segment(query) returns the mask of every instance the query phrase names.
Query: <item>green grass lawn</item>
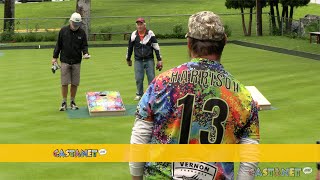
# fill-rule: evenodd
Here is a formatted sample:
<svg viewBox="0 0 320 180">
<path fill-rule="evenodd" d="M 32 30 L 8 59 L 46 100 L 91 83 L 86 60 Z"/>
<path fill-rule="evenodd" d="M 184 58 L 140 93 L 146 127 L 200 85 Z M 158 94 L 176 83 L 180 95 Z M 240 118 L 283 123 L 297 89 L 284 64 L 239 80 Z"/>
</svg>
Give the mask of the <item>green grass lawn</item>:
<svg viewBox="0 0 320 180">
<path fill-rule="evenodd" d="M 298 38 L 294 39 L 283 36 L 266 36 L 256 37 L 252 36 L 254 37 L 239 37 L 235 38 L 231 37 L 230 39 L 233 40 L 237 40 L 259 44 L 275 47 L 298 51 L 307 52 L 315 54 L 320 54 L 320 45 L 314 43 L 310 43 L 308 38 L 301 38 L 303 39 Z"/>
<path fill-rule="evenodd" d="M 53 74 L 49 68 L 53 49 L 36 49 L 34 50 L 0 50 L 0 65 L 2 69 L 0 73 L 0 81 L 2 85 L 0 89 L 1 108 L 0 133 L 0 144 L 11 144 L 15 143 L 32 144 L 56 143 L 69 144 L 124 144 L 129 142 L 132 125 L 134 120 L 134 116 L 84 118 L 74 119 L 69 119 L 67 113 L 58 111 L 61 99 L 59 82 L 60 72 Z M 308 59 L 228 44 L 225 49 L 222 61 L 226 69 L 246 85 L 255 85 L 277 110 L 260 111 L 261 144 L 314 144 L 320 137 L 320 121 L 318 104 L 320 97 L 317 93 L 320 77 L 318 73 L 320 62 Z M 116 48 L 90 48 L 92 58 L 82 63 L 81 82 L 77 97 L 77 102 L 80 107 L 86 107 L 85 93 L 89 91 L 116 90 L 120 91 L 125 104 L 137 104 L 133 100 L 135 93 L 135 86 L 133 68 L 126 65 L 125 59 L 126 47 Z M 129 179 L 128 163 L 0 163 L 0 179 L 116 179 Z M 161 46 L 165 70 L 188 61 L 186 46 Z M 306 166 L 312 167 L 315 171 L 315 163 L 260 163 L 259 168 L 288 168 L 293 167 L 302 168 Z M 310 175 L 302 174 L 300 179 L 314 179 L 314 172 Z M 259 177 L 256 179 L 290 179 L 285 177 Z"/>
<path fill-rule="evenodd" d="M 264 24 L 263 31 L 264 37 L 255 37 L 255 17 L 254 15 L 252 30 L 253 34 L 252 37 L 244 37 L 242 32 L 241 19 L 240 15 L 225 15 L 232 13 L 239 13 L 239 10 L 227 9 L 224 5 L 224 0 L 177 0 L 173 1 L 165 0 L 159 0 L 155 1 L 145 0 L 141 1 L 133 0 L 129 1 L 125 0 L 96 0 L 91 2 L 92 32 L 96 32 L 100 30 L 98 29 L 111 27 L 113 32 L 118 32 L 131 31 L 135 30 L 134 22 L 136 17 L 141 16 L 146 17 L 148 27 L 152 29 L 156 34 L 163 33 L 172 33 L 175 25 L 182 25 L 183 31 L 187 31 L 187 25 L 188 15 L 202 10 L 210 10 L 221 15 L 223 22 L 230 27 L 232 31 L 231 40 L 240 40 L 290 49 L 294 50 L 303 51 L 319 54 L 320 46 L 313 44 L 309 44 L 308 33 L 305 39 L 292 39 L 288 37 L 269 36 L 269 19 L 267 15 L 263 15 Z M 16 28 L 21 30 L 28 28 L 33 30 L 44 28 L 59 28 L 67 23 L 70 15 L 75 9 L 76 0 L 69 0 L 71 1 L 54 2 L 32 3 L 16 4 L 15 9 L 15 18 L 38 18 L 36 19 L 22 20 L 16 21 Z M 308 6 L 296 8 L 294 12 L 294 19 L 298 19 L 308 14 L 320 15 L 318 10 L 320 5 L 314 4 L 309 4 Z M 128 43 L 124 41 L 122 35 L 114 35 L 112 41 L 103 41 L 91 42 L 91 44 L 109 44 Z M 5 46 L 27 45 L 30 43 L 9 43 Z M 37 45 L 55 44 L 55 42 L 36 42 Z M 66 17 L 61 19 L 38 19 L 41 18 L 53 18 L 55 17 Z M 113 16 L 113 18 L 97 18 L 103 16 Z M 269 7 L 263 9 L 264 12 L 269 12 Z M 3 11 L 3 4 L 0 4 L 0 11 Z M 148 17 L 154 15 L 159 15 L 162 17 Z M 160 42 L 167 42 L 171 40 L 160 40 Z M 171 16 L 169 15 L 180 15 L 185 14 L 185 16 Z M 3 26 L 0 20 L 0 30 Z M 248 23 L 248 16 L 245 21 Z M 0 13 L 0 18 L 4 16 Z M 149 7 L 147 8 L 139 8 L 141 7 Z M 117 16 L 123 16 L 122 18 Z"/>
<path fill-rule="evenodd" d="M 269 20 L 268 15 L 263 14 L 263 37 L 255 37 L 255 17 L 254 15 L 252 30 L 253 35 L 250 37 L 244 37 L 242 32 L 241 19 L 240 15 L 226 15 L 232 13 L 239 13 L 239 10 L 227 9 L 224 5 L 225 1 L 201 0 L 181 0 L 171 1 L 167 0 L 155 1 L 145 0 L 141 1 L 133 0 L 129 1 L 125 0 L 111 0 L 105 1 L 101 0 L 91 1 L 91 14 L 92 18 L 91 27 L 91 32 L 99 32 L 100 29 L 111 28 L 111 32 L 130 32 L 136 29 L 134 23 L 136 17 L 143 16 L 146 18 L 148 28 L 151 28 L 156 34 L 172 33 L 174 26 L 179 25 L 183 26 L 183 31 L 187 32 L 187 25 L 188 15 L 203 10 L 210 10 L 220 14 L 224 23 L 230 27 L 232 32 L 230 40 L 239 40 L 289 49 L 293 50 L 309 52 L 319 54 L 320 47 L 315 44 L 309 44 L 308 33 L 304 39 L 294 39 L 287 37 L 269 36 Z M 37 18 L 28 20 L 22 19 L 16 21 L 16 29 L 22 30 L 28 28 L 32 30 L 41 29 L 59 28 L 67 23 L 70 15 L 75 9 L 76 0 L 69 0 L 71 1 L 16 4 L 15 9 L 15 18 Z M 318 10 L 320 5 L 314 4 L 310 4 L 307 6 L 295 9 L 294 19 L 298 19 L 308 14 L 320 15 Z M 122 35 L 113 35 L 112 41 L 102 41 L 90 42 L 90 44 L 127 44 Z M 38 42 L 34 43 L 7 43 L 6 46 L 15 46 L 19 45 L 23 46 L 31 44 L 41 45 L 54 44 L 56 42 Z M 103 16 L 113 16 L 113 18 L 97 18 Z M 46 19 L 44 18 L 65 17 L 60 19 Z M 160 42 L 169 42 L 172 40 L 159 40 Z M 0 4 L 0 11 L 3 11 L 3 4 Z M 262 11 L 269 12 L 269 6 Z M 185 13 L 185 16 L 170 16 L 173 15 L 181 15 Z M 0 30 L 3 26 L 0 20 Z M 3 13 L 0 13 L 0 17 L 3 17 Z M 154 15 L 160 15 L 160 17 L 154 17 Z M 248 16 L 245 21 L 248 23 Z M 177 40 L 181 42 L 186 40 Z M 147 8 L 139 8 L 141 7 L 149 7 Z"/>
<path fill-rule="evenodd" d="M 172 33 L 174 26 L 181 24 L 185 31 L 187 31 L 186 27 L 188 19 L 188 14 L 192 14 L 199 11 L 208 10 L 212 11 L 218 14 L 222 14 L 223 21 L 231 28 L 233 37 L 243 36 L 240 15 L 225 15 L 232 13 L 240 13 L 240 10 L 228 9 L 225 6 L 225 1 L 221 0 L 177 0 L 173 1 L 169 0 L 141 0 L 130 0 L 132 1 L 124 0 L 96 0 L 91 2 L 91 32 L 97 32 L 104 28 L 112 28 L 111 32 L 122 32 L 133 31 L 135 27 L 134 23 L 137 16 L 145 16 L 147 21 L 147 26 L 157 33 L 165 34 L 166 33 Z M 70 16 L 75 10 L 76 0 L 69 0 L 71 1 L 32 3 L 15 4 L 15 18 L 37 18 L 35 19 L 21 19 L 16 21 L 16 29 L 21 30 L 30 29 L 34 31 L 37 29 L 46 29 L 59 28 L 67 23 Z M 307 14 L 314 14 L 319 15 L 319 10 L 320 5 L 310 4 L 308 6 L 295 9 L 294 19 L 298 19 L 303 17 Z M 269 19 L 268 15 L 263 15 L 263 29 L 265 35 L 269 33 Z M 255 35 L 255 17 L 254 15 L 252 30 L 253 35 Z M 262 12 L 269 13 L 269 7 L 265 7 Z M 3 12 L 4 5 L 0 3 L 0 11 Z M 113 18 L 97 18 L 104 16 L 113 16 Z M 44 19 L 47 18 L 56 18 L 58 17 L 65 17 L 60 19 Z M 0 30 L 3 26 L 2 20 L 0 23 Z M 151 17 L 155 15 L 159 15 L 162 17 Z M 246 22 L 248 25 L 248 16 L 246 16 Z M 181 15 L 184 14 L 187 16 L 173 16 L 176 15 Z M 0 14 L 0 18 L 2 18 L 4 13 Z M 117 16 L 122 16 L 121 18 Z"/>
<path fill-rule="evenodd" d="M 58 111 L 61 99 L 59 85 L 59 74 L 51 74 L 50 63 L 53 49 L 36 49 L 34 50 L 0 50 L 0 81 L 2 85 L 0 89 L 1 102 L 0 107 L 0 144 L 25 143 L 36 144 L 41 143 L 94 144 L 129 143 L 134 116 L 69 119 L 67 113 Z M 229 43 L 225 50 L 222 62 L 226 68 L 242 82 L 247 85 L 254 85 L 263 93 L 276 109 L 269 111 L 260 111 L 261 144 L 286 144 L 291 143 L 314 144 L 320 137 L 320 120 L 318 104 L 320 97 L 317 93 L 320 78 L 318 74 L 320 66 L 319 61 L 238 46 Z M 239 13 L 239 11 L 226 9 L 222 0 L 177 0 L 173 1 L 163 0 L 106 0 L 92 1 L 91 17 L 112 16 L 130 16 L 121 18 L 103 19 L 96 18 L 92 20 L 92 29 L 97 32 L 99 28 L 112 26 L 112 31 L 129 31 L 134 30 L 134 21 L 137 16 L 145 16 L 148 26 L 157 33 L 172 32 L 173 25 L 182 24 L 185 32 L 188 16 L 174 17 L 147 17 L 153 15 L 161 15 L 190 14 L 204 10 L 210 10 L 219 14 L 232 13 Z M 126 47 L 119 48 L 91 48 L 92 59 L 82 63 L 81 85 L 77 97 L 77 103 L 82 107 L 86 106 L 85 95 L 86 91 L 119 90 L 125 103 L 132 105 L 136 103 L 133 99 L 135 95 L 135 88 L 133 68 L 126 66 L 125 59 Z M 0 163 L 0 179 L 53 179 L 129 179 L 128 163 Z M 18 22 L 18 29 L 25 29 L 27 25 L 30 29 L 43 28 L 59 28 L 67 22 L 68 18 L 75 8 L 75 0 L 61 2 L 29 3 L 16 5 L 16 18 L 25 18 L 68 17 L 63 19 L 39 20 L 22 20 Z M 235 39 L 262 44 L 319 54 L 319 45 L 309 43 L 307 39 L 298 40 L 285 37 L 242 37 L 241 20 L 240 15 L 222 15 L 223 22 L 232 28 L 231 40 Z M 165 70 L 187 61 L 187 52 L 185 46 L 166 47 L 161 45 Z M 261 163 L 258 168 L 298 168 L 311 167 L 315 170 L 315 163 Z M 320 5 L 311 4 L 307 6 L 295 9 L 294 19 L 298 19 L 308 14 L 320 15 L 319 10 Z M 89 44 L 110 43 L 125 43 L 120 36 L 112 41 L 95 42 Z M 289 177 L 256 177 L 264 180 L 293 179 Z M 264 15 L 264 35 L 268 35 L 268 19 Z M 314 171 L 311 175 L 301 175 L 300 179 L 313 180 L 315 175 Z M 159 40 L 159 42 L 173 42 L 182 40 Z M 19 44 L 6 44 L 6 46 L 18 45 L 25 46 L 26 42 Z M 55 44 L 55 42 L 41 42 L 36 44 Z M 0 4 L 0 11 L 3 12 L 3 4 Z M 263 12 L 269 12 L 268 6 Z M 4 25 L 0 21 L 0 30 Z M 1 19 L 4 13 L 0 13 Z M 253 22 L 253 33 L 255 27 Z"/>
<path fill-rule="evenodd" d="M 100 0 L 96 0 L 91 2 L 91 6 L 92 10 L 91 14 L 94 16 L 128 16 L 151 15 L 185 14 L 192 14 L 198 11 L 206 10 L 210 10 L 219 13 L 229 13 L 240 12 L 237 10 L 227 9 L 225 6 L 225 1 L 211 0 L 177 0 L 173 1 L 167 0 L 152 0 L 154 1 L 146 0 L 110 0 L 106 1 Z M 48 17 L 69 17 L 71 12 L 75 11 L 76 0 L 68 0 L 70 1 L 54 2 L 33 3 L 17 4 L 15 6 L 16 16 L 17 18 Z M 300 7 L 295 10 L 294 18 L 297 19 L 303 17 L 307 14 L 312 14 L 319 15 L 318 9 L 320 5 L 310 3 L 308 6 Z M 264 8 L 264 12 L 269 12 L 269 7 Z M 0 10 L 3 10 L 4 5 L 0 3 Z M 1 19 L 4 14 L 0 14 Z M 149 7 L 147 8 L 140 8 L 142 7 Z M 197 4 L 195 7 L 195 2 Z"/>
</svg>

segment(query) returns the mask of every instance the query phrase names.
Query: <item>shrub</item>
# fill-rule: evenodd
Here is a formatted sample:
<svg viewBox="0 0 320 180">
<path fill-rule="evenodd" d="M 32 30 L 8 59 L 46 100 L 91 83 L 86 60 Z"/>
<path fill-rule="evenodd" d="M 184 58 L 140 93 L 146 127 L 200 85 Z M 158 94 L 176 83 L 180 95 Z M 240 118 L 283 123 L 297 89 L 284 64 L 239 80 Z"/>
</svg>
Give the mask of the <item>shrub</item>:
<svg viewBox="0 0 320 180">
<path fill-rule="evenodd" d="M 232 33 L 231 27 L 228 25 L 224 25 L 225 31 L 225 35 L 226 33 L 227 37 L 231 37 Z"/>
<path fill-rule="evenodd" d="M 111 33 L 112 29 L 112 27 L 100 27 L 100 33 Z M 101 39 L 104 40 L 111 40 L 111 36 L 107 35 L 101 35 Z"/>
<path fill-rule="evenodd" d="M 173 33 L 176 34 L 183 34 L 183 28 L 181 24 L 178 24 L 174 26 L 173 29 Z"/>
<path fill-rule="evenodd" d="M 25 36 L 23 34 L 19 33 L 15 33 L 14 36 L 14 41 L 17 42 L 25 42 Z"/>
<path fill-rule="evenodd" d="M 157 39 L 174 39 L 172 38 L 179 39 L 184 39 L 185 38 L 185 34 L 184 33 L 182 34 L 156 34 Z"/>
<path fill-rule="evenodd" d="M 14 40 L 14 32 L 12 31 L 3 31 L 1 34 L 0 40 L 2 41 L 0 42 L 9 42 Z"/>
<path fill-rule="evenodd" d="M 58 33 L 56 32 L 48 32 L 44 34 L 43 33 L 43 37 L 42 41 L 56 41 L 58 36 Z"/>
<path fill-rule="evenodd" d="M 317 22 L 313 22 L 307 26 L 305 27 L 308 32 L 315 32 L 320 31 L 320 22 L 319 21 Z"/>
<path fill-rule="evenodd" d="M 282 34 L 282 32 L 280 28 L 274 27 L 273 27 L 271 31 L 273 36 L 281 36 Z"/>
<path fill-rule="evenodd" d="M 30 33 L 26 33 L 25 36 L 25 42 L 35 42 L 39 41 L 40 38 L 37 37 L 37 33 L 31 32 Z"/>
</svg>

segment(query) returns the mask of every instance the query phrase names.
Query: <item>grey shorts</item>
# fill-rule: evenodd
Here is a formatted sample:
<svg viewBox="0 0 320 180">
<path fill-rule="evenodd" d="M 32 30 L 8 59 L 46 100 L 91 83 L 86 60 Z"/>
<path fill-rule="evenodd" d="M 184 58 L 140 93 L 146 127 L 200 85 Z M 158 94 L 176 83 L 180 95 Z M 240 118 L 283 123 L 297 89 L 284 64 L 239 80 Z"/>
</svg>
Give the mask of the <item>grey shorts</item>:
<svg viewBox="0 0 320 180">
<path fill-rule="evenodd" d="M 72 64 L 72 65 L 65 63 L 62 62 L 61 65 L 61 85 L 66 85 L 71 84 L 77 86 L 79 85 L 80 81 L 80 71 L 81 65 L 80 63 L 76 64 Z"/>
</svg>

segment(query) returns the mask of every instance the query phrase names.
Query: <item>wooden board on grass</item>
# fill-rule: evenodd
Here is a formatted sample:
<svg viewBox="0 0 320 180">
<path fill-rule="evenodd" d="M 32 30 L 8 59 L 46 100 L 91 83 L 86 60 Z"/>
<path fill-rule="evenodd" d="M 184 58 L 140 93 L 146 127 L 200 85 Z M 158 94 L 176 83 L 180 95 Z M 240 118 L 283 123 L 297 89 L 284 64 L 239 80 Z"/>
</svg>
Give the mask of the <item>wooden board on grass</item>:
<svg viewBox="0 0 320 180">
<path fill-rule="evenodd" d="M 252 97 L 258 104 L 260 108 L 260 110 L 270 110 L 271 108 L 271 104 L 263 95 L 255 86 L 245 86 L 247 90 L 251 93 Z"/>
<path fill-rule="evenodd" d="M 86 95 L 87 103 L 90 116 L 110 116 L 125 115 L 126 111 L 125 107 L 119 92 L 117 91 L 103 91 L 101 92 L 87 92 Z"/>
</svg>

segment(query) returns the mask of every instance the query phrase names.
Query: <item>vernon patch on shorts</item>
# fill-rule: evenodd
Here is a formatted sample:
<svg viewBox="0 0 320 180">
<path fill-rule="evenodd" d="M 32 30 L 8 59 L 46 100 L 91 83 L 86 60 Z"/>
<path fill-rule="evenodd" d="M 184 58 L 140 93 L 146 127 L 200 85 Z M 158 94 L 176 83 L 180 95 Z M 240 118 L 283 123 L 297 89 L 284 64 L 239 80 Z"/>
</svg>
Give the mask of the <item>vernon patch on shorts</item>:
<svg viewBox="0 0 320 180">
<path fill-rule="evenodd" d="M 173 179 L 182 180 L 188 179 L 197 180 L 214 180 L 215 177 L 217 172 L 217 167 L 207 163 L 197 162 L 175 162 L 173 163 L 172 164 L 172 173 Z"/>
</svg>

